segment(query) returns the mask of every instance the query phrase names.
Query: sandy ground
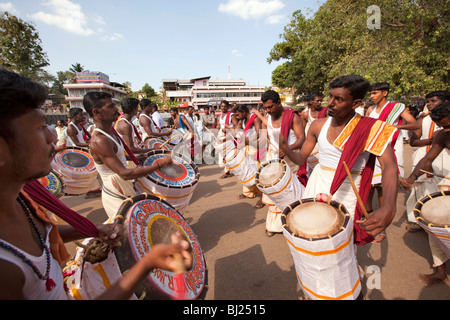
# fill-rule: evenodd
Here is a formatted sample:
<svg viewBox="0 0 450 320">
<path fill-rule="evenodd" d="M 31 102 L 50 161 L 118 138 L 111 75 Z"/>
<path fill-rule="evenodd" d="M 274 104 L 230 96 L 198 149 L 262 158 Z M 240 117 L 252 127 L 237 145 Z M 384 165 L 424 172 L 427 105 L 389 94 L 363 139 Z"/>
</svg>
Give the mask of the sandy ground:
<svg viewBox="0 0 450 320">
<path fill-rule="evenodd" d="M 270 238 L 264 234 L 267 208 L 255 209 L 256 199 L 237 200 L 237 196 L 242 192 L 242 188 L 235 178 L 219 179 L 224 170 L 217 165 L 199 165 L 200 179 L 188 208 L 184 216 L 198 237 L 205 257 L 208 270 L 208 289 L 205 300 L 297 300 L 303 296 L 297 281 L 292 257 L 284 237 L 280 234 Z M 391 225 L 387 230 L 388 239 L 380 244 L 370 244 L 358 248 L 357 256 L 359 264 L 369 278 L 362 278 L 363 290 L 366 300 L 450 300 L 450 283 L 425 287 L 418 278 L 418 273 L 432 273 L 432 261 L 426 232 L 409 233 L 405 229 L 406 225 L 405 204 L 407 193 L 400 187 L 397 202 L 398 211 Z M 83 196 L 61 198 L 64 202 L 77 212 L 89 218 L 95 223 L 101 223 L 107 220 L 99 198 L 86 200 Z M 405 172 L 410 173 L 412 148 L 405 144 Z M 69 250 L 74 253 L 75 248 L 74 244 L 68 244 Z M 379 281 L 372 281 L 375 275 L 379 277 Z M 376 275 L 373 270 L 380 270 Z M 450 270 L 449 263 L 446 270 Z"/>
</svg>

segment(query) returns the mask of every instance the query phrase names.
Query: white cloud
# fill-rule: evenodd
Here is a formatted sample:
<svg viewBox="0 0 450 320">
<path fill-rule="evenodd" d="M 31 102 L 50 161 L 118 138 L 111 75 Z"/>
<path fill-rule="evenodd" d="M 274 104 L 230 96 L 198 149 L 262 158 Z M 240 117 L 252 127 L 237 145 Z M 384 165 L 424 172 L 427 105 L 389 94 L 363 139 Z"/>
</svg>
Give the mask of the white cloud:
<svg viewBox="0 0 450 320">
<path fill-rule="evenodd" d="M 237 57 L 243 56 L 243 55 L 239 50 L 235 49 L 233 51 L 232 49 L 232 54 Z"/>
<path fill-rule="evenodd" d="M 225 3 L 221 3 L 218 8 L 219 12 L 232 15 L 237 16 L 246 20 L 251 19 L 259 19 L 273 16 L 277 12 L 283 9 L 286 5 L 280 0 L 266 0 L 268 1 L 260 0 L 229 0 Z"/>
<path fill-rule="evenodd" d="M 67 0 L 50 0 L 42 4 L 49 9 L 50 13 L 40 11 L 31 15 L 32 18 L 43 22 L 47 24 L 59 27 L 69 32 L 81 35 L 89 36 L 95 33 L 92 29 L 88 27 L 88 19 L 82 11 L 81 5 Z"/>
<path fill-rule="evenodd" d="M 276 24 L 285 23 L 289 22 L 289 21 L 286 16 L 286 15 L 281 14 L 279 15 L 274 15 L 267 18 L 265 22 L 268 24 Z"/>
<path fill-rule="evenodd" d="M 120 39 L 124 39 L 124 36 L 118 33 L 114 33 L 114 34 L 109 36 L 105 36 L 101 37 L 101 40 L 104 41 L 115 41 Z"/>
<path fill-rule="evenodd" d="M 0 11 L 6 11 L 12 14 L 17 15 L 19 13 L 17 9 L 15 7 L 11 2 L 6 2 L 8 3 L 0 3 Z"/>
</svg>

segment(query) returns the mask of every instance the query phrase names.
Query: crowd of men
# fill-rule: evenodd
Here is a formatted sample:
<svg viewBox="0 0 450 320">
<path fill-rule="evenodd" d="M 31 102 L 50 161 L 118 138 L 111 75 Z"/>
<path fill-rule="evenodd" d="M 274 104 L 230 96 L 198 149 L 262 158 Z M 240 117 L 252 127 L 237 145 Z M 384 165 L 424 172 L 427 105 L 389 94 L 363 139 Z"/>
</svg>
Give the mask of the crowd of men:
<svg viewBox="0 0 450 320">
<path fill-rule="evenodd" d="M 261 107 L 232 106 L 226 101 L 221 102 L 221 113 L 216 117 L 213 110 L 206 109 L 200 116 L 191 106 L 182 115 L 177 107 L 170 110 L 171 117 L 167 123 L 163 120 L 156 105 L 147 99 L 123 98 L 119 106 L 110 94 L 103 92 L 88 92 L 83 99 L 84 109 L 70 109 L 70 122 L 66 128 L 59 122 L 56 135 L 47 125 L 43 112 L 39 109 L 46 97 L 46 91 L 41 85 L 5 69 L 0 69 L 0 106 L 2 114 L 0 129 L 0 177 L 5 187 L 1 194 L 0 237 L 0 298 L 59 299 L 66 297 L 62 276 L 59 267 L 67 256 L 63 242 L 82 238 L 82 234 L 73 228 L 56 226 L 44 218 L 40 208 L 23 189 L 26 184 L 49 173 L 51 161 L 56 151 L 69 145 L 88 148 L 100 177 L 102 203 L 108 216 L 113 216 L 124 200 L 137 194 L 132 182 L 173 163 L 170 156 L 147 166 L 139 165 L 149 150 L 144 148 L 142 142 L 151 137 L 168 138 L 178 129 L 183 135 L 183 140 L 191 141 L 188 153 L 195 161 L 195 140 L 204 152 L 208 146 L 211 153 L 217 143 L 232 138 L 238 148 L 249 147 L 248 155 L 260 164 L 272 159 L 283 159 L 301 183 L 300 192 L 304 198 L 326 195 L 345 205 L 354 222 L 354 241 L 356 245 L 383 241 L 387 236 L 385 231 L 395 216 L 399 182 L 406 188 L 411 189 L 411 204 L 430 192 L 450 189 L 450 179 L 437 177 L 449 175 L 449 91 L 437 91 L 427 94 L 427 107 L 417 118 L 410 113 L 404 104 L 387 100 L 391 89 L 387 83 L 371 84 L 361 76 L 351 75 L 338 77 L 329 84 L 326 106 L 322 94 L 312 94 L 302 112 L 283 107 L 279 94 L 270 89 L 261 96 Z M 153 250 L 100 298 L 128 298 L 138 282 L 153 268 L 175 269 L 175 254 L 181 253 L 187 266 L 193 262 L 187 244 L 178 236 L 172 245 L 162 245 Z M 253 186 L 244 188 L 238 199 L 261 197 L 255 205 L 259 209 L 267 204 L 266 235 L 270 237 L 282 232 L 281 218 L 282 210 L 266 195 Z M 420 276 L 428 284 L 447 280 L 445 264 L 448 257 L 438 244 L 429 240 L 436 270 L 433 274 Z M 418 148 L 415 155 L 413 173 L 405 172 L 403 164 L 403 137 L 400 130 L 407 131 L 411 145 Z M 113 243 L 120 237 L 122 231 L 114 223 L 98 226 L 101 236 Z M 408 232 L 419 231 L 409 205 L 407 214 L 410 224 Z M 433 180 L 425 179 L 421 170 L 434 173 Z M 373 104 L 365 107 L 363 102 L 368 93 Z M 222 178 L 232 177 L 230 170 L 225 167 Z M 87 119 L 85 112 L 94 123 L 86 129 Z M 349 178 L 344 167 L 348 164 L 351 174 Z M 351 183 L 359 191 L 357 195 L 351 187 Z M 358 197 L 362 199 L 364 205 L 359 204 Z"/>
</svg>

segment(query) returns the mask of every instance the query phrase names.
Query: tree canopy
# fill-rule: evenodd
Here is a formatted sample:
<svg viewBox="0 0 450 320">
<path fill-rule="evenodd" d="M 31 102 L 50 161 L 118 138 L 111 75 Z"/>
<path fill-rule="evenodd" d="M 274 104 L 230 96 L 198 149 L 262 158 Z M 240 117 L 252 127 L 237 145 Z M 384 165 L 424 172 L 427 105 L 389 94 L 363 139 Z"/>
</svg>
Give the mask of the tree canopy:
<svg viewBox="0 0 450 320">
<path fill-rule="evenodd" d="M 272 75 L 273 84 L 282 87 L 295 87 L 298 94 L 316 91 L 324 91 L 331 80 L 344 74 L 358 74 L 373 82 L 389 82 L 396 98 L 422 95 L 430 91 L 447 88 L 449 81 L 450 57 L 450 30 L 449 25 L 450 3 L 446 0 L 424 1 L 390 0 L 327 0 L 309 20 L 300 10 L 293 13 L 291 22 L 284 28 L 284 32 L 280 37 L 282 41 L 274 45 L 267 62 L 286 61 L 276 68 Z M 374 4 L 379 9 L 379 15 L 375 12 L 367 9 Z M 378 19 L 379 28 L 373 28 L 374 19 Z"/>
<path fill-rule="evenodd" d="M 43 68 L 49 66 L 48 58 L 42 47 L 42 43 L 38 33 L 34 25 L 26 22 L 7 12 L 0 12 L 0 64 L 1 66 L 15 71 L 34 80 L 47 83 L 54 78 Z"/>
</svg>

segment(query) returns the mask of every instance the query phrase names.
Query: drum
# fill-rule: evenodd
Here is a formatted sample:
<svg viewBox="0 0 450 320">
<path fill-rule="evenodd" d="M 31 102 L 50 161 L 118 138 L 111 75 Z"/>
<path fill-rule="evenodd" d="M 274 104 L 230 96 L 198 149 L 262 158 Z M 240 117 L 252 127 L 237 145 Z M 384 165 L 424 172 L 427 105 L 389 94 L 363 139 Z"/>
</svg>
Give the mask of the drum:
<svg viewBox="0 0 450 320">
<path fill-rule="evenodd" d="M 256 162 L 252 157 L 248 156 L 248 147 L 239 150 L 236 148 L 228 153 L 224 158 L 225 167 L 232 173 L 236 176 L 236 177 L 244 186 L 249 187 L 255 185 L 255 178 L 258 167 Z"/>
<path fill-rule="evenodd" d="M 165 150 L 156 150 L 150 152 L 148 157 L 144 162 L 144 166 L 150 165 L 156 161 L 168 156 L 172 156 L 173 164 L 162 168 L 155 171 L 144 178 L 137 179 L 135 185 L 136 190 L 140 193 L 147 193 L 163 199 L 172 205 L 178 211 L 183 214 L 188 206 L 198 182 L 200 175 L 198 168 L 190 159 L 180 154 L 173 154 L 169 151 Z"/>
<path fill-rule="evenodd" d="M 144 147 L 148 149 L 161 150 L 171 150 L 170 143 L 166 143 L 166 140 L 165 140 L 161 138 L 153 138 L 149 137 L 145 140 L 144 145 Z M 162 146 L 162 149 L 159 148 Z"/>
<path fill-rule="evenodd" d="M 174 146 L 178 145 L 183 139 L 184 134 L 179 130 L 175 129 L 173 129 L 171 135 L 165 138 L 170 139 L 170 140 L 168 144 Z M 169 129 L 165 128 L 162 130 L 171 130 Z"/>
<path fill-rule="evenodd" d="M 221 141 L 221 139 L 217 139 L 215 145 L 214 143 L 214 148 L 221 158 L 225 157 L 228 153 L 236 148 L 233 140 L 232 139 L 228 139 L 224 141 Z"/>
<path fill-rule="evenodd" d="M 37 179 L 43 186 L 55 196 L 59 198 L 60 198 L 64 195 L 65 189 L 65 184 L 62 178 L 58 173 L 53 170 L 52 170 L 47 176 Z"/>
<path fill-rule="evenodd" d="M 280 210 L 284 210 L 288 205 L 297 200 L 302 198 L 304 188 L 285 161 L 281 159 L 275 159 L 261 164 L 261 165 L 256 173 L 255 180 L 258 189 L 268 197 Z"/>
<path fill-rule="evenodd" d="M 417 202 L 413 210 L 418 224 L 431 236 L 435 238 L 444 252 L 450 257 L 450 202 L 450 191 L 440 191 L 442 192 L 437 192 L 427 195 Z"/>
<path fill-rule="evenodd" d="M 158 244 L 171 244 L 171 234 L 179 232 L 190 244 L 192 250 L 193 262 L 192 268 L 179 277 L 172 272 L 160 269 L 153 269 L 137 287 L 131 299 L 152 300 L 177 299 L 182 298 L 186 300 L 204 299 L 207 291 L 207 271 L 205 259 L 197 237 L 185 219 L 168 203 L 156 197 L 145 194 L 140 194 L 123 202 L 116 215 L 112 220 L 123 226 L 123 233 L 120 246 L 111 251 L 107 259 L 101 262 L 92 264 L 84 260 L 84 251 L 79 248 L 76 259 L 71 262 L 72 267 L 69 267 L 70 276 L 65 278 L 65 282 L 68 288 L 69 297 L 79 300 L 84 299 L 93 299 L 103 293 L 106 289 L 119 280 L 126 271 L 130 269 Z"/>
<path fill-rule="evenodd" d="M 314 198 L 300 199 L 284 209 L 281 219 L 283 226 L 283 233 L 290 249 L 294 262 L 298 281 L 305 295 L 314 300 L 355 300 L 361 292 L 361 284 L 357 265 L 355 247 L 353 241 L 353 220 L 343 205 L 335 201 L 327 202 L 320 202 Z"/>
<path fill-rule="evenodd" d="M 84 194 L 90 191 L 96 182 L 97 176 L 97 172 L 93 158 L 86 149 L 75 147 L 68 147 L 70 148 L 57 152 L 51 164 L 52 169 L 60 175 L 64 181 L 66 185 L 65 193 L 68 195 L 77 195 Z"/>
</svg>

